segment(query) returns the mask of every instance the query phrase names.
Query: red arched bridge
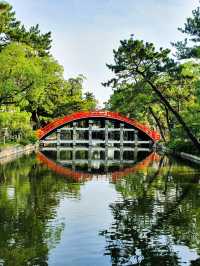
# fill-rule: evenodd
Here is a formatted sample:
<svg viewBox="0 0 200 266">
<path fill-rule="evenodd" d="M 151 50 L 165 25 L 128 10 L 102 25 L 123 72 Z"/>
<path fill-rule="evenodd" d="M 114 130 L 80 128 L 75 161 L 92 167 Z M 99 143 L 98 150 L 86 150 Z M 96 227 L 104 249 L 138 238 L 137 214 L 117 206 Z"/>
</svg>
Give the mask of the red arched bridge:
<svg viewBox="0 0 200 266">
<path fill-rule="evenodd" d="M 37 135 L 42 145 L 48 148 L 48 146 L 53 147 L 61 146 L 66 147 L 73 147 L 78 145 L 84 148 L 84 146 L 96 146 L 103 147 L 103 145 L 110 146 L 118 148 L 122 146 L 126 149 L 136 146 L 155 143 L 161 139 L 159 133 L 151 129 L 147 126 L 135 120 L 122 116 L 118 113 L 106 111 L 93 111 L 91 112 L 79 112 L 60 118 L 56 119 L 37 131 Z"/>
</svg>

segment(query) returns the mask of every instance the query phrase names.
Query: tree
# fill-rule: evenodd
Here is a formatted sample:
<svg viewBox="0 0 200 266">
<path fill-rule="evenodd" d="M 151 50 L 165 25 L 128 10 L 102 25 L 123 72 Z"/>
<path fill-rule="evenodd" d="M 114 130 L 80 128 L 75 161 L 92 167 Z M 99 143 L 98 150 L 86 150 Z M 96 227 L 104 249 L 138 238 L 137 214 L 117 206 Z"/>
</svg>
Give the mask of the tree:
<svg viewBox="0 0 200 266">
<path fill-rule="evenodd" d="M 2 109 L 0 112 L 0 128 L 7 128 L 8 130 L 9 138 L 14 137 L 18 137 L 18 140 L 21 141 L 21 139 L 27 140 L 26 139 L 30 138 L 30 136 L 34 136 L 32 134 L 32 128 L 30 122 L 31 114 L 29 113 L 20 111 L 19 108 L 12 108 L 12 112 L 11 110 L 6 111 L 6 110 L 3 111 Z"/>
<path fill-rule="evenodd" d="M 24 101 L 21 101 L 20 105 L 21 109 L 32 113 L 32 119 L 35 129 L 39 127 L 46 121 L 54 117 L 55 117 L 56 113 L 57 105 L 60 105 L 66 98 L 65 93 L 66 91 L 65 86 L 66 88 L 65 81 L 63 75 L 63 68 L 53 57 L 49 56 L 45 56 L 39 59 L 39 64 L 38 66 L 40 70 L 38 77 L 40 81 L 37 85 L 32 87 L 24 97 Z"/>
<path fill-rule="evenodd" d="M 153 94 L 150 87 L 141 82 L 138 82 L 134 84 L 128 84 L 124 83 L 116 87 L 107 104 L 107 108 L 114 111 L 117 111 L 125 115 L 138 120 L 152 127 L 156 130 L 160 132 L 162 139 L 168 143 L 170 140 L 170 145 L 178 141 L 183 142 L 186 137 L 183 131 L 180 131 L 181 127 L 176 122 L 174 117 L 164 105 L 160 104 L 157 95 Z M 167 99 L 169 100 L 171 105 L 178 111 L 190 127 L 194 129 L 195 134 L 199 137 L 199 134 L 197 126 L 200 118 L 199 111 L 199 104 L 198 95 L 199 65 L 192 62 L 187 62 L 180 65 L 179 81 L 173 80 L 168 76 L 158 79 L 159 85 L 162 89 L 162 91 Z"/>
<path fill-rule="evenodd" d="M 96 108 L 97 104 L 97 100 L 95 98 L 94 94 L 90 92 L 86 92 L 84 95 L 84 100 L 83 109 L 89 111 L 94 111 Z"/>
<path fill-rule="evenodd" d="M 159 100 L 160 104 L 164 106 L 167 110 L 173 114 L 176 119 L 180 124 L 187 135 L 196 148 L 200 151 L 200 144 L 198 140 L 190 128 L 184 120 L 177 109 L 173 107 L 173 106 L 165 95 L 163 87 L 163 79 L 165 84 L 169 84 L 171 82 L 176 82 L 181 88 L 182 81 L 185 80 L 187 81 L 191 79 L 191 77 L 182 77 L 181 72 L 182 68 L 172 59 L 169 56 L 171 50 L 161 48 L 157 51 L 152 43 L 145 43 L 141 40 L 133 40 L 131 37 L 129 40 L 125 40 L 120 42 L 121 44 L 117 51 L 114 50 L 114 64 L 107 65 L 114 73 L 116 77 L 103 84 L 107 86 L 111 85 L 115 87 L 125 83 L 126 84 L 135 84 L 141 82 L 146 85 L 151 89 L 151 94 L 155 95 Z M 165 80 L 167 76 L 167 83 Z"/>
<path fill-rule="evenodd" d="M 33 48 L 24 44 L 16 43 L 12 43 L 3 49 L 3 50 L 0 54 L 0 67 L 2 70 L 0 73 L 0 105 L 14 105 L 19 106 L 21 110 L 31 113 L 33 121 L 37 124 L 39 121 L 38 115 L 50 114 L 54 111 L 56 103 L 58 97 L 62 98 L 62 89 L 63 91 L 62 83 L 64 82 L 63 73 L 63 68 L 50 56 L 39 57 Z M 40 109 L 42 114 L 38 113 L 39 107 Z"/>
<path fill-rule="evenodd" d="M 30 46 L 36 50 L 40 56 L 48 55 L 51 47 L 52 38 L 51 40 L 51 32 L 48 32 L 44 34 L 40 31 L 38 23 L 36 26 L 32 26 L 29 30 L 26 29 L 24 25 L 22 25 L 20 21 L 17 20 L 15 16 L 15 12 L 12 10 L 12 6 L 8 4 L 5 2 L 0 2 L 0 10 L 3 12 L 0 12 L 0 50 L 1 50 L 9 44 L 13 42 L 18 42 L 26 44 Z"/>
<path fill-rule="evenodd" d="M 67 80 L 64 79 L 63 67 L 49 53 L 51 45 L 51 33 L 42 34 L 39 29 L 39 25 L 32 26 L 28 31 L 22 23 L 17 20 L 11 6 L 5 2 L 0 2 L 0 88 L 0 107 L 6 106 L 13 110 L 13 106 L 17 107 L 17 113 L 21 111 L 22 113 L 27 112 L 31 115 L 31 122 L 34 129 L 38 128 L 49 122 L 50 120 L 59 116 L 63 116 L 75 111 L 94 109 L 96 105 L 96 99 L 91 95 L 83 96 L 83 82 L 85 77 L 81 75 L 75 78 L 71 78 Z M 9 117 L 11 114 L 10 110 L 7 109 Z"/>
<path fill-rule="evenodd" d="M 9 4 L 8 3 L 4 1 L 0 1 L 0 14 L 1 14 L 7 11 L 9 6 Z"/>
<path fill-rule="evenodd" d="M 193 58 L 200 58 L 200 7 L 198 7 L 192 11 L 192 17 L 187 18 L 183 28 L 180 27 L 177 29 L 185 35 L 189 37 L 189 39 L 186 37 L 183 41 L 179 41 L 171 44 L 176 48 L 176 56 L 178 59 Z"/>
<path fill-rule="evenodd" d="M 83 80 L 82 75 L 65 81 L 63 74 L 63 68 L 51 55 L 40 57 L 34 49 L 26 45 L 18 43 L 13 43 L 6 46 L 0 54 L 0 67 L 2 70 L 0 73 L 0 105 L 15 105 L 19 107 L 21 111 L 25 111 L 30 113 L 34 128 L 42 127 L 42 125 L 50 120 L 59 116 L 63 116 L 75 111 L 92 109 L 96 104 L 94 97 L 89 94 L 85 99 L 83 96 Z"/>
<path fill-rule="evenodd" d="M 1 184 L 4 188 L 0 196 L 0 236 L 0 259 L 5 266 L 12 265 L 18 266 L 27 265 L 48 265 L 48 254 L 60 241 L 65 225 L 64 221 L 56 221 L 55 209 L 58 208 L 63 193 L 69 193 L 75 197 L 80 198 L 80 184 L 71 181 L 61 176 L 56 175 L 46 167 L 43 167 L 36 159 L 34 154 L 29 156 L 25 156 L 5 165 L 0 168 Z M 9 186 L 14 192 L 12 197 L 10 193 Z"/>
<path fill-rule="evenodd" d="M 22 44 L 14 43 L 7 46 L 0 54 L 0 70 L 1 68 L 0 77 L 0 105 L 4 104 L 15 104 L 20 101 L 24 100 L 24 97 L 33 86 L 37 86 L 41 80 L 41 71 L 39 59 L 35 54 L 34 49 Z"/>
<path fill-rule="evenodd" d="M 61 101 L 56 104 L 55 115 L 55 117 L 64 116 L 69 114 L 73 112 L 82 111 L 80 110 L 88 111 L 96 109 L 97 101 L 92 93 L 86 92 L 83 96 L 83 90 L 84 90 L 83 86 L 83 82 L 85 78 L 84 76 L 80 75 L 79 76 L 75 78 L 71 78 L 65 81 L 64 85 L 64 89 L 62 93 L 61 94 Z"/>
<path fill-rule="evenodd" d="M 113 265 L 179 265 L 180 255 L 176 251 L 176 244 L 180 243 L 190 249 L 195 247 L 196 250 L 200 250 L 199 239 L 200 234 L 199 211 L 199 200 L 198 185 L 199 179 L 194 170 L 189 166 L 185 166 L 184 173 L 190 172 L 191 176 L 183 175 L 183 166 L 179 165 L 168 158 L 164 157 L 160 159 L 159 164 L 149 165 L 148 168 L 133 174 L 128 174 L 114 182 L 117 192 L 121 194 L 120 200 L 113 202 L 109 205 L 113 218 L 113 222 L 109 227 L 99 233 L 104 236 L 106 241 L 105 251 L 105 255 L 110 256 Z M 199 265 L 199 259 L 197 259 L 194 265 Z M 191 222 L 191 217 L 194 217 L 194 222 Z M 167 238 L 163 242 L 163 235 Z"/>
</svg>

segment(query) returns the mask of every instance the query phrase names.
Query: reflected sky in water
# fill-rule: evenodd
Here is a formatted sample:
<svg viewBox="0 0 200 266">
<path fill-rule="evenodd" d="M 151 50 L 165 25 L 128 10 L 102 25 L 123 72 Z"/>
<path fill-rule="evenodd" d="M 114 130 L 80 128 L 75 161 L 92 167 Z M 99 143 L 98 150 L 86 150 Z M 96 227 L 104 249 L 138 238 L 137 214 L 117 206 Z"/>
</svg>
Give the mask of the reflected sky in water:
<svg viewBox="0 0 200 266">
<path fill-rule="evenodd" d="M 17 266 L 28 265 L 141 265 L 200 265 L 200 187 L 199 183 L 200 171 L 196 166 L 184 164 L 167 157 L 141 152 L 136 161 L 129 164 L 125 163 L 112 165 L 106 168 L 101 166 L 98 170 L 88 169 L 84 162 L 84 167 L 75 165 L 63 164 L 57 158 L 46 153 L 26 156 L 0 166 L 0 265 L 13 265 Z"/>
</svg>

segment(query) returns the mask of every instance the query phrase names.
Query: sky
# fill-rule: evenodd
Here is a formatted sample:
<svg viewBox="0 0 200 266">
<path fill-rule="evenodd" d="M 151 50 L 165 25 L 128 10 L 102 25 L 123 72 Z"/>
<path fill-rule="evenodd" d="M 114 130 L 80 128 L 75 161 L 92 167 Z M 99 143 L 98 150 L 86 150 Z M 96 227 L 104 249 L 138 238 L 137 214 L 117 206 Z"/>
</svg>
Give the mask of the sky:
<svg viewBox="0 0 200 266">
<path fill-rule="evenodd" d="M 170 42 L 178 40 L 183 38 L 182 34 L 176 29 L 180 26 L 183 26 L 186 18 L 191 16 L 191 12 L 198 4 L 199 0 L 56 0 L 8 0 L 16 12 L 16 16 L 20 20 L 28 27 L 38 23 L 43 32 L 52 31 L 53 43 L 51 52 L 58 62 L 64 66 L 66 78 L 75 77 L 82 73 L 87 79 L 84 84 L 84 89 L 93 92 L 101 105 L 109 99 L 112 89 L 103 87 L 101 83 L 107 81 L 112 75 L 111 71 L 106 67 L 106 63 L 112 63 L 113 59 L 113 50 L 118 48 L 120 40 L 127 39 L 132 33 L 137 38 L 153 42 L 158 46 L 166 47 L 170 47 Z"/>
</svg>

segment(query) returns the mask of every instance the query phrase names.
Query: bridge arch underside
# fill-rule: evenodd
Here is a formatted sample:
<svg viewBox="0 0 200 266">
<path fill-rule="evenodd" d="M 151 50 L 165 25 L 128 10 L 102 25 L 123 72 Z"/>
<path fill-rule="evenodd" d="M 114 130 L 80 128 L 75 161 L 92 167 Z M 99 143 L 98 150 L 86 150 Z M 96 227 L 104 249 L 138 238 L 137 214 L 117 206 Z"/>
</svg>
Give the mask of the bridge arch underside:
<svg viewBox="0 0 200 266">
<path fill-rule="evenodd" d="M 76 146 L 83 147 L 108 147 L 119 148 L 123 146 L 125 148 L 144 147 L 149 147 L 153 145 L 154 141 L 148 134 L 141 130 L 125 122 L 116 119 L 100 117 L 91 117 L 89 118 L 84 118 L 71 121 L 63 124 L 55 128 L 48 132 L 45 136 L 41 137 L 40 141 L 43 147 L 61 147 L 72 148 Z"/>
</svg>

